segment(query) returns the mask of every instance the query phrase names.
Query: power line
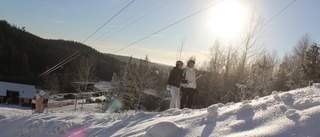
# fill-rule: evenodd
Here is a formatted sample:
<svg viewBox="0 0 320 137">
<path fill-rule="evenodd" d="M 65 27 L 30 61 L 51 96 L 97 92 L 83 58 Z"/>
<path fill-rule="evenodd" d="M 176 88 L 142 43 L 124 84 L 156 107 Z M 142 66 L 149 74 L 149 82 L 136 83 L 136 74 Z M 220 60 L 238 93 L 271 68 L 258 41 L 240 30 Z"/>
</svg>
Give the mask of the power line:
<svg viewBox="0 0 320 137">
<path fill-rule="evenodd" d="M 40 75 L 39 74 L 38 78 L 42 76 L 48 75 L 49 74 L 57 69 L 58 69 L 64 65 L 71 61 L 82 54 L 83 52 L 84 51 L 79 51 L 73 54 L 71 55 L 73 56 L 70 56 L 66 59 L 64 59 L 66 60 L 59 63 L 53 67 L 46 71 Z"/>
<path fill-rule="evenodd" d="M 155 34 L 156 34 L 177 24 L 187 19 L 200 13 L 220 3 L 224 1 L 224 0 L 221 1 L 216 3 L 215 3 L 205 8 L 194 13 L 179 20 L 163 28 L 148 35 L 128 45 L 118 50 L 113 53 L 114 54 L 123 50 L 131 46 L 144 40 Z"/>
<path fill-rule="evenodd" d="M 71 55 L 60 62 L 51 68 L 39 75 L 38 77 L 40 77 L 44 75 L 48 75 L 47 74 L 52 72 L 53 71 L 57 68 L 62 67 L 60 65 L 64 63 L 65 62 L 66 62 L 71 59 L 78 54 L 79 54 L 80 51 L 79 51 L 77 52 L 76 52 Z"/>
<path fill-rule="evenodd" d="M 94 41 L 90 43 L 90 45 L 94 43 L 95 42 L 100 39 L 107 34 L 111 32 L 117 28 L 121 25 L 127 22 L 131 19 L 138 15 L 144 11 L 149 8 L 156 3 L 160 1 L 160 0 L 156 1 L 155 1 L 142 9 L 143 10 L 138 11 L 137 13 L 130 17 L 125 20 L 119 24 L 115 27 L 114 27 L 110 30 L 102 35 L 98 38 L 94 40 Z"/>
<path fill-rule="evenodd" d="M 79 51 L 78 51 L 69 56 L 60 62 L 56 65 L 47 70 L 38 76 L 37 78 L 39 78 L 39 77 L 47 75 L 56 70 L 64 65 L 68 63 L 77 57 L 81 55 L 82 55 L 85 50 L 84 49 Z M 113 19 L 118 15 L 130 5 L 136 0 L 133 0 L 123 8 L 112 17 L 100 27 L 95 31 L 88 37 L 82 42 L 82 44 L 90 38 L 97 32 L 101 29 Z"/>
<path fill-rule="evenodd" d="M 101 41 L 100 42 L 104 41 L 115 35 L 125 29 L 134 24 L 140 20 L 151 14 L 161 8 L 166 5 L 173 0 L 168 0 L 167 2 L 161 5 L 155 9 L 150 12 L 149 12 L 146 14 L 142 16 L 136 20 L 125 26 L 119 30 L 109 35 L 104 39 Z"/>
<path fill-rule="evenodd" d="M 290 3 L 279 12 L 274 16 L 267 22 L 262 26 L 262 27 L 266 25 L 279 15 L 288 8 L 295 2 L 297 1 L 295 0 L 294 0 Z"/>
<path fill-rule="evenodd" d="M 258 31 L 268 24 L 269 23 L 278 16 L 284 11 L 288 8 L 295 2 L 297 1 L 295 0 L 294 0 L 286 6 L 280 11 L 271 18 L 264 24 L 258 29 L 257 28 Z M 240 49 L 240 44 L 241 46 L 244 42 L 243 40 L 238 46 Z"/>
<path fill-rule="evenodd" d="M 130 5 L 136 0 L 132 0 L 130 3 L 123 8 L 111 18 L 106 22 L 99 28 L 88 37 L 81 43 L 83 43 L 91 37 L 97 32 L 101 29 L 114 18 L 119 14 Z"/>
</svg>

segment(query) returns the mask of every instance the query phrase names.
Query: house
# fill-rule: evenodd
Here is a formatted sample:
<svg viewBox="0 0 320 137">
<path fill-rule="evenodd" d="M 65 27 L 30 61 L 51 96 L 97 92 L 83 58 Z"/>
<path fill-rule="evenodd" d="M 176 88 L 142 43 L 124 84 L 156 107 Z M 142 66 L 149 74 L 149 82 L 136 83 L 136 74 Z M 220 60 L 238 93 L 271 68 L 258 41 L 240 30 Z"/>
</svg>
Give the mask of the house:
<svg viewBox="0 0 320 137">
<path fill-rule="evenodd" d="M 35 96 L 35 86 L 31 85 L 19 84 L 15 83 L 5 82 L 0 81 L 0 103 L 1 103 L 20 104 L 24 106 L 30 106 L 32 100 Z"/>
</svg>

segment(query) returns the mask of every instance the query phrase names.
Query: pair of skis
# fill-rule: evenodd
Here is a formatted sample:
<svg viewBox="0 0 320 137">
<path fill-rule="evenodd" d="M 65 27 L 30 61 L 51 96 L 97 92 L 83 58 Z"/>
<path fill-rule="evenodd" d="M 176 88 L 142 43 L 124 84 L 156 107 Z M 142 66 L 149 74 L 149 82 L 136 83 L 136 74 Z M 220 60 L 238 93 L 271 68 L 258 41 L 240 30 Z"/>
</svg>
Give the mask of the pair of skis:
<svg viewBox="0 0 320 137">
<path fill-rule="evenodd" d="M 160 96 L 160 97 L 156 103 L 158 105 L 160 105 L 163 100 L 164 99 L 165 99 L 168 94 L 170 91 L 171 90 L 167 90 L 163 92 Z M 202 72 L 201 74 L 192 80 L 190 81 L 192 82 L 185 82 L 187 83 L 186 87 L 187 86 L 194 81 L 198 79 L 202 76 L 204 76 L 202 75 L 206 73 L 207 72 Z"/>
</svg>

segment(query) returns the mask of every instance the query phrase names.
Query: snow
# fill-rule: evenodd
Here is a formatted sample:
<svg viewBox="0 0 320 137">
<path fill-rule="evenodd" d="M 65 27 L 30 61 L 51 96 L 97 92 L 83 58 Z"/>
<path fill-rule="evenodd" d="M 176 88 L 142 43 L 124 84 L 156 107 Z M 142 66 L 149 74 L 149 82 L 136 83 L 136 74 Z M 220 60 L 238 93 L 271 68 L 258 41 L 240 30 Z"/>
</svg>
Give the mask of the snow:
<svg viewBox="0 0 320 137">
<path fill-rule="evenodd" d="M 157 97 L 158 96 L 159 96 L 157 93 L 157 91 L 152 89 L 147 89 L 143 91 L 143 93 Z"/>
<path fill-rule="evenodd" d="M 150 128 L 147 131 L 145 135 L 145 137 L 160 137 L 177 136 L 175 135 L 180 132 L 178 131 L 183 129 L 182 128 L 175 124 L 175 123 L 167 121 L 163 121 L 165 122 L 160 122 L 154 125 Z M 165 132 L 162 132 L 163 131 Z"/>
<path fill-rule="evenodd" d="M 83 111 L 78 110 L 74 112 L 74 106 L 67 106 L 46 110 L 42 114 L 32 113 L 29 108 L 11 105 L 0 105 L 0 137 L 27 137 L 31 136 L 38 137 L 48 136 L 59 137 L 100 137 L 113 136 L 168 137 L 180 137 L 184 136 L 189 137 L 218 137 L 223 136 L 232 137 L 255 136 L 270 136 L 274 137 L 293 136 L 319 136 L 320 132 L 319 128 L 320 122 L 320 89 L 318 85 L 285 92 L 278 92 L 274 91 L 271 95 L 263 97 L 257 97 L 252 100 L 247 100 L 239 103 L 215 104 L 203 109 L 171 109 L 161 112 L 141 112 L 129 111 L 121 113 L 113 113 L 103 112 L 97 108 L 98 104 L 84 104 Z"/>
<path fill-rule="evenodd" d="M 94 100 L 98 99 L 103 100 L 107 98 L 104 96 L 100 96 L 98 97 L 90 97 L 90 99 Z"/>
<path fill-rule="evenodd" d="M 102 81 L 98 81 L 100 82 L 96 82 L 94 85 L 94 87 L 100 90 L 101 91 L 108 91 L 111 87 L 111 83 L 110 82 Z"/>
</svg>

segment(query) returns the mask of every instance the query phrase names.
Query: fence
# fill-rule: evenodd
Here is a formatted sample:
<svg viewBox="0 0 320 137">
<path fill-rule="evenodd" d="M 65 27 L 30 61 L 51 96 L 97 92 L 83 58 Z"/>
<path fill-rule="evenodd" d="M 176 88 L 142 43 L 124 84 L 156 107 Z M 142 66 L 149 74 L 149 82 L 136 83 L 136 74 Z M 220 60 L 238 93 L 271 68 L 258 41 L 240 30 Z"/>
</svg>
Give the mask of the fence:
<svg viewBox="0 0 320 137">
<path fill-rule="evenodd" d="M 47 106 L 49 108 L 61 107 L 70 105 L 74 105 L 76 103 L 73 101 L 68 101 L 64 102 L 60 102 L 48 103 Z"/>
</svg>

